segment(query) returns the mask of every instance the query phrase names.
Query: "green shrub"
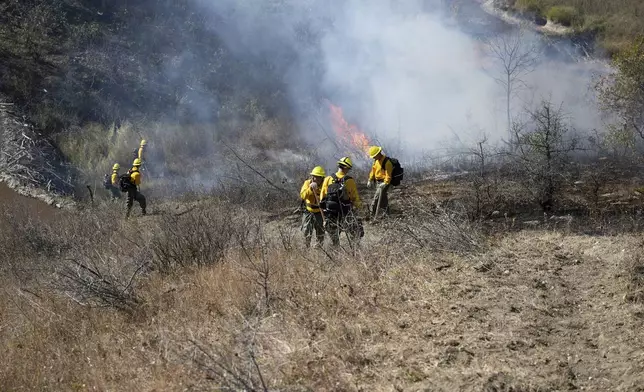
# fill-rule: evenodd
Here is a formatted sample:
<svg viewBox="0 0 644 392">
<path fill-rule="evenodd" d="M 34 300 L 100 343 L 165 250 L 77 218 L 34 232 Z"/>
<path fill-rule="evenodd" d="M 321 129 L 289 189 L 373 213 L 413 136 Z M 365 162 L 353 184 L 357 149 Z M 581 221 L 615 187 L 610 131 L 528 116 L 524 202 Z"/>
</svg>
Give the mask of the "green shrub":
<svg viewBox="0 0 644 392">
<path fill-rule="evenodd" d="M 590 31 L 598 33 L 605 33 L 608 27 L 608 24 L 604 17 L 596 16 L 589 16 L 584 18 L 584 24 L 583 29 L 586 31 Z"/>
<path fill-rule="evenodd" d="M 543 15 L 545 8 L 546 10 L 546 5 L 543 0 L 517 0 L 515 4 L 515 8 L 521 11 L 526 12 L 533 12 L 538 14 Z"/>
<path fill-rule="evenodd" d="M 546 17 L 553 22 L 558 23 L 562 25 L 567 26 L 579 25 L 581 21 L 580 15 L 574 7 L 570 6 L 553 6 L 547 11 Z"/>
</svg>

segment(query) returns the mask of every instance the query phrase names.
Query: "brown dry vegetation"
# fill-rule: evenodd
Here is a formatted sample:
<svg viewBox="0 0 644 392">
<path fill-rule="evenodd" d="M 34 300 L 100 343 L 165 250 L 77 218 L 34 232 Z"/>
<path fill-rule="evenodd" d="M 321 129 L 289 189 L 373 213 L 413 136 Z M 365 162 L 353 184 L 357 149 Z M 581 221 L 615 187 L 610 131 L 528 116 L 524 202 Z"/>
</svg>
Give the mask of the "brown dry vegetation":
<svg viewBox="0 0 644 392">
<path fill-rule="evenodd" d="M 236 390 L 453 391 L 527 391 L 586 390 L 641 391 L 644 384 L 644 343 L 640 335 L 644 320 L 642 241 L 640 235 L 593 236 L 576 234 L 569 227 L 488 234 L 475 222 L 466 220 L 453 209 L 429 208 L 431 197 L 448 199 L 460 189 L 449 183 L 430 183 L 393 192 L 399 214 L 386 222 L 367 224 L 363 246 L 358 253 L 304 251 L 295 216 L 277 217 L 232 207 L 209 198 L 176 207 L 168 204 L 157 207 L 158 214 L 123 222 L 114 206 L 104 205 L 80 211 L 51 211 L 42 217 L 25 214 L 21 199 L 2 213 L 0 256 L 2 260 L 0 339 L 5 351 L 0 371 L 0 390 L 211 390 L 221 388 Z"/>
</svg>

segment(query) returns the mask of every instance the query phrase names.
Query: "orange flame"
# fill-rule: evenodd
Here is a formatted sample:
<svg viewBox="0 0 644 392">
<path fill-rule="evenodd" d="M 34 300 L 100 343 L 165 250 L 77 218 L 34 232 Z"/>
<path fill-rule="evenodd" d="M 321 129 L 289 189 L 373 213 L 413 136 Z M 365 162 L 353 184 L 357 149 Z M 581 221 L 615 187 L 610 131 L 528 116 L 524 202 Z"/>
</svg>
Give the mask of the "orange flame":
<svg viewBox="0 0 644 392">
<path fill-rule="evenodd" d="M 329 102 L 332 126 L 336 134 L 341 141 L 352 148 L 365 153 L 368 153 L 370 141 L 366 134 L 355 125 L 351 124 L 348 124 L 343 115 L 343 109 L 330 103 Z"/>
</svg>

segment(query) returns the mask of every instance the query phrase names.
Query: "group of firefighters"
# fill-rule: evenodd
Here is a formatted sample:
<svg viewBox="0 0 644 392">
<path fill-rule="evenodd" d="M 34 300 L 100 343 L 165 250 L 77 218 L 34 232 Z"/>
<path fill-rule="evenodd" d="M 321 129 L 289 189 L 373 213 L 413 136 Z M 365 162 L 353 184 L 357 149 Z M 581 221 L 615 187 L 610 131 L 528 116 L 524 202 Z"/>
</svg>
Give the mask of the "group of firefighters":
<svg viewBox="0 0 644 392">
<path fill-rule="evenodd" d="M 353 167 L 351 157 L 343 157 L 337 163 L 337 172 L 327 177 L 323 166 L 317 166 L 310 172 L 310 178 L 305 181 L 299 194 L 305 207 L 303 214 L 302 226 L 306 246 L 310 247 L 314 231 L 316 236 L 316 247 L 322 247 L 325 239 L 325 233 L 329 233 L 333 246 L 339 245 L 340 233 L 346 232 L 352 247 L 365 234 L 357 211 L 363 207 L 355 180 L 349 174 Z M 135 158 L 131 167 L 124 176 L 119 174 L 120 166 L 117 162 L 113 165 L 111 177 L 105 179 L 105 186 L 111 193 L 113 201 L 120 199 L 122 191 L 126 193 L 126 219 L 130 216 L 134 201 L 138 202 L 141 208 L 142 215 L 146 215 L 146 198 L 140 191 L 142 177 L 141 173 L 147 141 L 143 139 L 134 154 Z M 367 183 L 368 188 L 376 187 L 376 191 L 370 207 L 370 216 L 374 218 L 381 213 L 385 216 L 389 211 L 387 194 L 391 183 L 394 169 L 391 160 L 387 158 L 380 146 L 371 146 L 368 151 L 368 156 L 374 160 Z"/>
<path fill-rule="evenodd" d="M 338 171 L 334 174 L 327 177 L 323 166 L 317 166 L 310 172 L 310 178 L 305 181 L 300 192 L 300 196 L 305 206 L 303 213 L 302 228 L 304 235 L 305 246 L 310 247 L 314 231 L 316 236 L 316 247 L 322 247 L 325 239 L 325 232 L 329 234 L 333 246 L 339 245 L 340 233 L 345 231 L 352 247 L 357 244 L 359 240 L 364 234 L 363 227 L 357 212 L 362 206 L 355 180 L 348 175 L 353 167 L 350 157 L 343 157 L 337 163 Z M 389 210 L 387 193 L 391 184 L 394 169 L 391 160 L 387 159 L 380 146 L 371 146 L 368 151 L 368 155 L 374 161 L 368 178 L 367 187 L 371 188 L 376 184 L 376 191 L 370 207 L 370 214 L 373 219 L 381 213 L 388 214 Z M 342 189 L 339 201 L 334 199 L 339 189 Z"/>
<path fill-rule="evenodd" d="M 115 163 L 112 168 L 112 172 L 110 178 L 105 181 L 105 188 L 111 192 L 113 201 L 121 198 L 121 192 L 126 192 L 126 219 L 130 216 L 134 201 L 137 201 L 141 207 L 142 215 L 146 215 L 146 197 L 140 192 L 141 178 L 141 170 L 144 160 L 144 153 L 147 143 L 144 138 L 140 143 L 139 148 L 134 152 L 135 158 L 132 164 L 132 168 L 127 171 L 127 181 L 123 185 L 121 179 L 122 175 L 119 174 L 120 167 L 120 163 Z"/>
</svg>

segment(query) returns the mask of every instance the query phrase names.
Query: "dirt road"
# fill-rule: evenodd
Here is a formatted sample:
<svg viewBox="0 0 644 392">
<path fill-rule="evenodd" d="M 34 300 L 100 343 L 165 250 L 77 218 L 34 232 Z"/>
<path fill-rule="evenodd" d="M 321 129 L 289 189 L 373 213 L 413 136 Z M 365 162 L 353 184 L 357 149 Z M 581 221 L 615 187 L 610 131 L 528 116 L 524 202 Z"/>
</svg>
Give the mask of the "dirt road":
<svg viewBox="0 0 644 392">
<path fill-rule="evenodd" d="M 31 218 L 49 221 L 55 217 L 59 211 L 56 207 L 47 204 L 37 199 L 20 195 L 20 194 L 10 188 L 5 184 L 0 182 L 0 208 L 7 208 L 20 209 Z"/>
</svg>

